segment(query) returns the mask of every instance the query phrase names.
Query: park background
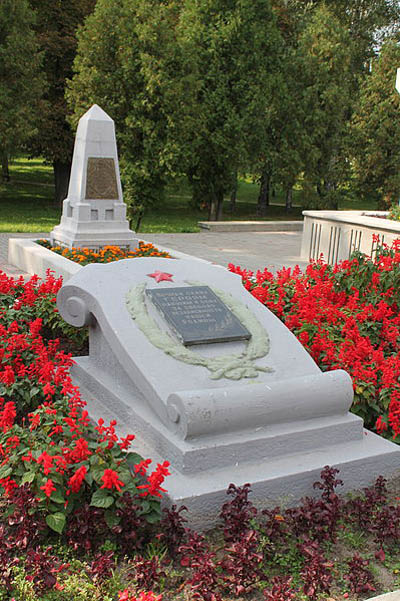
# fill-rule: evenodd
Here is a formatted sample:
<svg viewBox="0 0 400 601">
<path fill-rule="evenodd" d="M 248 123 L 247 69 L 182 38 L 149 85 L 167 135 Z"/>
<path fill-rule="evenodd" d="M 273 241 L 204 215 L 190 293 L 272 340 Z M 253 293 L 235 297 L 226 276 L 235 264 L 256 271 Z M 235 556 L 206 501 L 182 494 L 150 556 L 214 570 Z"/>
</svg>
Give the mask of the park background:
<svg viewBox="0 0 400 601">
<path fill-rule="evenodd" d="M 79 118 L 95 102 L 115 120 L 125 198 L 133 228 L 145 232 L 196 232 L 198 219 L 301 219 L 301 209 L 391 209 L 395 217 L 400 195 L 400 97 L 394 86 L 399 62 L 400 5 L 394 0 L 170 0 L 2 0 L 0 4 L 0 148 L 1 159 L 0 232 L 47 232 L 60 221 L 61 202 L 67 193 L 75 127 Z M 348 497 L 340 497 L 340 474 L 326 466 L 314 488 L 317 498 L 307 498 L 297 507 L 278 506 L 261 513 L 252 505 L 250 485 L 231 486 L 221 510 L 219 527 L 204 536 L 186 528 L 184 508 L 161 512 L 160 494 L 168 484 L 168 464 L 153 465 L 133 452 L 130 464 L 124 451 L 135 441 L 133 435 L 119 439 L 112 424 L 90 422 L 69 377 L 70 354 L 87 353 L 86 332 L 70 328 L 54 309 L 55 295 L 63 283 L 49 274 L 46 280 L 13 280 L 0 272 L 0 485 L 0 598 L 9 601 L 168 601 L 249 599 L 253 601 L 353 601 L 400 588 L 400 480 L 382 480 Z M 400 422 L 399 297 L 400 247 L 398 243 L 369 257 L 359 254 L 337 267 L 317 261 L 304 270 L 260 271 L 255 277 L 233 264 L 247 289 L 289 326 L 323 370 L 344 368 L 352 375 L 355 395 L 353 411 L 362 416 L 367 426 L 389 440 L 399 443 Z"/>
<path fill-rule="evenodd" d="M 400 194 L 399 96 L 394 87 L 396 68 L 400 65 L 399 34 L 399 2 L 392 0 L 309 1 L 301 0 L 194 1 L 116 0 L 28 0 L 3 0 L 0 9 L 0 150 L 2 161 L 2 180 L 0 190 L 2 231 L 49 231 L 59 220 L 61 201 L 67 194 L 76 121 L 95 102 L 115 120 L 125 198 L 133 230 L 196 232 L 198 219 L 300 219 L 302 208 L 375 209 L 397 205 Z"/>
</svg>

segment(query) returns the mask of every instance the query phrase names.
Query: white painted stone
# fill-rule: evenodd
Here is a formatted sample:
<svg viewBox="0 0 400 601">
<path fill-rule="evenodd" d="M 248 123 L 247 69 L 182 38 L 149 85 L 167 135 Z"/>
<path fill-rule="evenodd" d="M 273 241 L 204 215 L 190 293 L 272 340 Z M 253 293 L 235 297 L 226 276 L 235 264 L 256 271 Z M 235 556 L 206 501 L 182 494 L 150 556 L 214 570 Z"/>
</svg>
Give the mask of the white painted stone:
<svg viewBox="0 0 400 601">
<path fill-rule="evenodd" d="M 369 599 L 369 601 L 400 601 L 400 590 L 396 590 L 398 591 L 395 591 L 383 594 Z"/>
<path fill-rule="evenodd" d="M 129 228 L 129 224 L 126 218 L 126 206 L 123 200 L 120 178 L 114 122 L 99 106 L 93 105 L 81 118 L 79 122 L 76 135 L 68 194 L 67 198 L 63 202 L 63 210 L 60 224 L 51 231 L 51 240 L 53 244 L 58 244 L 69 247 L 88 247 L 94 249 L 110 244 L 131 248 L 136 238 L 134 233 Z M 113 163 L 115 169 L 116 193 L 114 198 L 87 198 L 87 186 L 88 160 L 110 159 Z"/>
<path fill-rule="evenodd" d="M 266 506 L 279 502 L 294 504 L 305 494 L 316 494 L 312 487 L 325 465 L 334 465 L 340 468 L 347 490 L 369 485 L 379 474 L 389 475 L 400 467 L 400 451 L 399 447 L 363 429 L 362 420 L 349 412 L 353 396 L 351 378 L 342 370 L 323 373 L 289 330 L 275 316 L 244 289 L 240 277 L 216 266 L 189 260 L 143 258 L 106 265 L 89 265 L 75 274 L 60 290 L 57 302 L 61 315 L 73 325 L 90 325 L 89 356 L 77 358 L 71 374 L 88 405 L 92 417 L 118 418 L 121 433 L 134 432 L 137 436 L 137 450 L 157 462 L 168 459 L 173 471 L 166 484 L 170 502 L 185 504 L 190 510 L 190 523 L 196 527 L 208 527 L 214 523 L 229 484 L 251 482 L 255 503 Z M 188 285 L 193 280 L 222 291 L 259 321 L 252 338 L 267 332 L 271 344 L 269 354 L 253 361 L 253 366 L 273 368 L 272 372 L 261 371 L 249 379 L 211 379 L 209 369 L 178 360 L 151 342 L 131 317 L 126 304 L 126 294 L 134 287 L 145 283 L 148 288 L 166 288 Z M 245 352 L 247 342 L 228 342 L 189 347 L 201 356 L 212 358 Z M 176 340 L 166 324 L 148 301 L 143 300 L 150 314 L 160 329 Z M 158 284 L 148 275 L 157 270 L 173 274 L 173 282 L 162 281 Z"/>
<path fill-rule="evenodd" d="M 46 277 L 46 271 L 51 270 L 56 277 L 62 277 L 64 282 L 68 280 L 71 276 L 81 270 L 82 266 L 36 243 L 35 240 L 24 238 L 10 238 L 8 246 L 8 261 L 23 271 L 32 275 L 37 275 L 43 279 Z"/>
<path fill-rule="evenodd" d="M 50 269 L 57 277 L 62 276 L 65 283 L 73 274 L 84 268 L 79 264 L 64 257 L 36 243 L 35 239 L 19 238 L 10 238 L 8 248 L 8 259 L 9 263 L 32 275 L 36 274 L 41 278 L 46 278 L 46 271 Z M 209 261 L 184 253 L 161 246 L 157 245 L 158 250 L 168 252 L 174 259 L 189 259 L 203 263 L 209 264 Z M 147 244 L 146 240 L 135 239 L 132 243 L 134 249 L 141 241 Z"/>
<path fill-rule="evenodd" d="M 343 260 L 347 260 L 354 250 L 358 250 L 372 257 L 377 245 L 373 238 L 378 234 L 380 242 L 391 245 L 393 241 L 400 237 L 400 222 L 381 218 L 376 215 L 386 216 L 388 213 L 384 211 L 303 211 L 304 219 L 304 225 L 302 238 L 301 257 L 308 260 L 317 260 L 322 254 L 325 261 L 330 264 Z"/>
<path fill-rule="evenodd" d="M 397 68 L 396 77 L 396 89 L 400 94 L 400 68 Z"/>
</svg>

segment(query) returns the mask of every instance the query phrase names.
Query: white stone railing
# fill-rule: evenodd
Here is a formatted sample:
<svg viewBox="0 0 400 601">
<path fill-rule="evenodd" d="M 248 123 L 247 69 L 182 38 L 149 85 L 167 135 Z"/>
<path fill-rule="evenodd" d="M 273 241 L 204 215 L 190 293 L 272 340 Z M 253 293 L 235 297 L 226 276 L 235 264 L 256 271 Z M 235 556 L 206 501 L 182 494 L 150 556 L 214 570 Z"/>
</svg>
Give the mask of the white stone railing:
<svg viewBox="0 0 400 601">
<path fill-rule="evenodd" d="M 322 255 L 324 260 L 330 264 L 334 264 L 339 261 L 349 259 L 353 251 L 358 250 L 368 255 L 372 256 L 378 244 L 376 236 L 379 236 L 379 242 L 391 245 L 394 240 L 400 237 L 400 222 L 386 219 L 388 213 L 384 211 L 303 211 L 304 219 L 304 226 L 302 239 L 301 258 L 309 260 L 317 260 Z"/>
</svg>

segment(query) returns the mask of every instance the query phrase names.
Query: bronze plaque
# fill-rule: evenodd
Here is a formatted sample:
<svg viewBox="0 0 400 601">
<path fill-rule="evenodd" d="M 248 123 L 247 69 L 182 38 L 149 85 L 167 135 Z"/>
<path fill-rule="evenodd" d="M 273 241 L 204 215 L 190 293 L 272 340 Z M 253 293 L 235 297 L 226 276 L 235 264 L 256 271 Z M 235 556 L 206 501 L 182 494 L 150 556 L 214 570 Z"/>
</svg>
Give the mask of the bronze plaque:
<svg viewBox="0 0 400 601">
<path fill-rule="evenodd" d="M 106 158 L 88 157 L 87 168 L 86 191 L 85 198 L 89 200 L 100 199 L 105 199 L 118 200 L 118 188 L 117 183 L 115 163 L 113 158 Z"/>
</svg>

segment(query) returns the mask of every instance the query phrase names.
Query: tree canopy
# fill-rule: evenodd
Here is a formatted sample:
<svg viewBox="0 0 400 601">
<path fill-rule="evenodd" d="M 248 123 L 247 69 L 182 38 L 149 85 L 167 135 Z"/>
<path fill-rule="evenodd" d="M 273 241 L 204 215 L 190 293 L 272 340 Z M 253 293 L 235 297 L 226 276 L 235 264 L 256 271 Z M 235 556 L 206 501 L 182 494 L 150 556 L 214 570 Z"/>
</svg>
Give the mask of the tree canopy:
<svg viewBox="0 0 400 601">
<path fill-rule="evenodd" d="M 37 135 L 31 140 L 30 149 L 33 154 L 42 156 L 53 165 L 54 169 L 56 189 L 56 200 L 61 201 L 67 194 L 69 175 L 74 140 L 73 133 L 67 119 L 68 109 L 65 98 L 66 77 L 72 77 L 72 64 L 75 56 L 77 43 L 76 32 L 78 27 L 93 8 L 96 0 L 29 0 L 30 6 L 34 10 L 36 17 L 33 27 L 43 57 L 42 68 L 47 83 L 40 101 L 40 116 Z"/>
<path fill-rule="evenodd" d="M 354 88 L 353 80 L 354 74 L 351 68 L 351 59 L 352 41 L 349 33 L 326 5 L 322 4 L 315 9 L 312 17 L 300 37 L 298 48 L 298 81 L 303 92 L 304 112 L 304 134 L 303 139 L 304 161 L 304 179 L 309 188 L 317 192 L 318 198 L 317 202 L 322 206 L 337 208 L 337 189 L 344 176 L 346 165 L 344 158 L 345 140 L 348 119 L 351 114 Z"/>
<path fill-rule="evenodd" d="M 307 207 L 335 207 L 348 190 L 377 198 L 395 199 L 397 194 L 395 125 L 398 103 L 393 88 L 400 15 L 399 0 L 146 0 L 21 0 L 17 3 L 3 0 L 0 10 L 0 77 L 4 78 L 0 93 L 0 107 L 5 117 L 0 125 L 0 143 L 3 155 L 6 144 L 14 149 L 26 143 L 34 155 L 41 155 L 54 166 L 57 200 L 66 196 L 73 141 L 73 125 L 94 102 L 101 106 L 115 119 L 126 198 L 140 215 L 147 205 L 162 201 L 164 188 L 172 176 L 187 176 L 196 206 L 208 205 L 210 218 L 221 218 L 223 198 L 235 188 L 238 174 L 250 174 L 260 182 L 259 213 L 267 214 L 270 188 L 280 186 L 286 191 L 289 206 L 292 187 L 300 184 Z M 379 134 L 376 147 L 370 142 L 375 132 Z M 20 111 L 24 112 L 25 126 L 21 127 Z M 392 71 L 382 69 L 390 61 Z"/>
<path fill-rule="evenodd" d="M 400 64 L 400 48 L 397 42 L 387 41 L 382 47 L 379 57 L 374 60 L 371 65 L 371 71 L 364 81 L 361 88 L 360 100 L 353 118 L 351 131 L 352 137 L 351 149 L 354 157 L 354 168 L 359 188 L 364 193 L 376 198 L 384 206 L 388 206 L 393 203 L 397 203 L 400 197 L 400 96 L 395 87 L 396 71 Z"/>
<path fill-rule="evenodd" d="M 44 79 L 40 71 L 42 58 L 33 28 L 35 16 L 28 4 L 27 0 L 21 0 L 17 3 L 13 0 L 2 0 L 0 8 L 0 153 L 4 156 L 14 153 L 32 136 L 38 123 L 38 103 L 44 88 Z"/>
<path fill-rule="evenodd" d="M 165 174 L 178 171 L 188 174 L 193 187 L 207 200 L 214 215 L 220 210 L 223 196 L 231 184 L 233 171 L 255 159 L 265 148 L 264 139 L 268 130 L 271 108 L 279 90 L 278 73 L 282 42 L 271 7 L 266 0 L 220 0 L 210 3 L 206 0 L 164 4 L 150 0 L 100 0 L 79 35 L 78 53 L 75 63 L 76 73 L 69 86 L 68 99 L 78 117 L 93 101 L 101 104 L 116 121 L 121 152 L 125 164 L 129 164 L 128 178 L 134 192 L 150 196 L 161 189 Z"/>
</svg>

